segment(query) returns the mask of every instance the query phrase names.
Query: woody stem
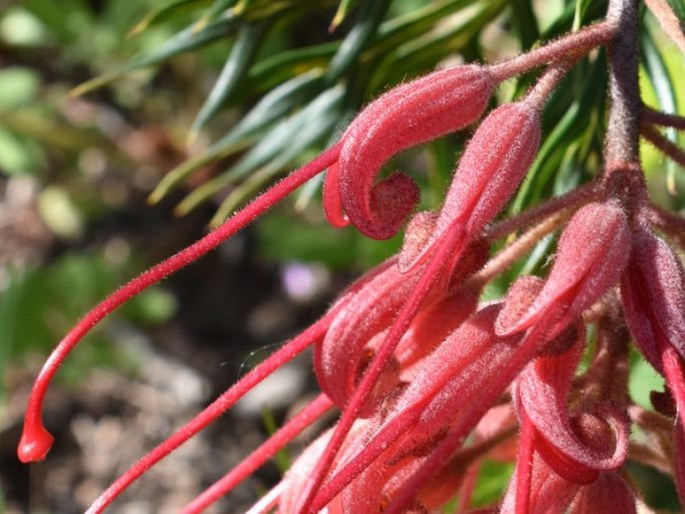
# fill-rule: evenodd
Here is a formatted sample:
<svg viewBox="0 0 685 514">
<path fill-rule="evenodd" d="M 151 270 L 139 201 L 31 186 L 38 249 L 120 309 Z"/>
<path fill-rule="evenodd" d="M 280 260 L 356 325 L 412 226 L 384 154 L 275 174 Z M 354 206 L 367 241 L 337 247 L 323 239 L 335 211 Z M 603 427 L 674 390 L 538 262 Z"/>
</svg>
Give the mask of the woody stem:
<svg viewBox="0 0 685 514">
<path fill-rule="evenodd" d="M 610 104 L 606 144 L 604 152 L 605 164 L 608 170 L 619 167 L 625 163 L 633 163 L 639 161 L 639 121 L 641 104 L 638 80 L 639 55 L 637 43 L 638 25 L 638 0 L 610 0 L 606 20 L 616 24 L 617 30 L 608 46 L 609 66 L 609 90 Z"/>
</svg>

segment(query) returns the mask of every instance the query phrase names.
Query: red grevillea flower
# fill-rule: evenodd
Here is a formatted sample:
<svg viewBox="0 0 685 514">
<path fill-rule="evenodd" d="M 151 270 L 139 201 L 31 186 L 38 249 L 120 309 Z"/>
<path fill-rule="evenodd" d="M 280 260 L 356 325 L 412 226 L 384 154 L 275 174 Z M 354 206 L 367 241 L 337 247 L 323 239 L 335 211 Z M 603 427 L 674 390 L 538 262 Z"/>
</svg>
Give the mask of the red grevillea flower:
<svg viewBox="0 0 685 514">
<path fill-rule="evenodd" d="M 519 319 L 513 326 L 497 319 L 497 333 L 504 337 L 526 332 L 516 351 L 509 356 L 506 364 L 499 369 L 497 377 L 480 389 L 478 401 L 472 403 L 462 410 L 460 418 L 432 454 L 408 482 L 389 507 L 389 512 L 399 513 L 414 491 L 418 490 L 447 462 L 448 456 L 458 448 L 471 428 L 468 424 L 471 415 L 480 418 L 524 367 L 546 344 L 557 336 L 585 310 L 598 300 L 618 281 L 627 260 L 627 254 L 630 247 L 630 234 L 626 215 L 620 207 L 612 202 L 590 204 L 580 209 L 572 218 L 560 239 L 557 258 L 546 282 L 523 316 L 524 323 Z M 520 302 L 520 297 L 510 294 L 504 302 Z M 602 261 L 608 255 L 614 256 L 610 266 Z M 584 243 L 593 240 L 590 245 Z"/>
<path fill-rule="evenodd" d="M 628 267 L 623 275 L 621 287 L 622 300 L 628 326 L 637 344 L 650 363 L 659 371 L 663 371 L 662 352 L 670 347 L 676 350 L 681 359 L 685 357 L 685 275 L 679 259 L 667 244 L 647 229 L 639 228 L 633 235 L 634 242 Z"/>
<path fill-rule="evenodd" d="M 451 334 L 429 355 L 412 369 L 410 380 L 400 395 L 393 400 L 373 434 L 365 443 L 357 454 L 334 472 L 332 477 L 317 493 L 314 502 L 314 512 L 323 507 L 357 477 L 359 470 L 366 468 L 378 458 L 382 467 L 418 451 L 420 455 L 436 445 L 455 422 L 466 433 L 472 430 L 482 417 L 482 413 L 465 416 L 470 406 L 479 405 L 486 412 L 490 406 L 480 401 L 482 392 L 487 389 L 486 385 L 492 382 L 500 383 L 500 392 L 505 389 L 509 382 L 498 382 L 501 371 L 516 351 L 520 336 L 499 339 L 494 332 L 494 322 L 501 307 L 497 305 L 484 308 L 472 316 Z"/>
<path fill-rule="evenodd" d="M 540 127 L 539 110 L 554 85 L 563 73 L 559 68 L 548 72 L 522 103 L 511 107 L 500 108 L 486 118 L 477 130 L 462 159 L 472 163 L 470 155 L 483 155 L 488 153 L 495 126 L 501 129 L 501 124 L 506 122 L 508 129 L 502 144 L 496 150 L 497 157 L 486 162 L 487 166 L 476 168 L 467 173 L 457 171 L 453 183 L 463 183 L 474 202 L 467 204 L 447 230 L 436 230 L 429 241 L 431 257 L 422 268 L 415 286 L 394 319 L 365 375 L 360 381 L 335 431 L 328 449 L 315 471 L 311 482 L 297 510 L 307 510 L 341 446 L 354 420 L 360 413 L 402 337 L 438 280 L 445 272 L 449 278 L 457 267 L 460 258 L 471 241 L 477 238 L 477 233 L 464 233 L 462 227 L 471 214 L 475 215 L 480 228 L 503 207 L 508 198 L 513 193 L 533 159 L 538 147 Z M 453 213 L 449 210 L 455 196 L 448 195 L 443 211 L 445 218 Z M 419 252 L 424 255 L 428 249 L 421 248 Z M 508 195 L 502 198 L 498 194 Z M 477 230 L 475 224 L 471 230 Z"/>
<path fill-rule="evenodd" d="M 403 275 L 398 268 L 396 259 L 391 259 L 379 272 L 345 300 L 346 305 L 333 320 L 322 343 L 315 346 L 314 362 L 316 375 L 322 389 L 343 409 L 356 389 L 359 381 L 393 323 L 397 312 L 413 292 L 421 275 L 422 269 L 416 269 Z M 478 269 L 482 264 L 483 255 L 481 245 L 474 245 L 463 263 L 450 277 L 446 277 L 432 288 L 413 321 L 401 339 L 393 357 L 394 364 L 388 366 L 367 401 L 367 407 L 359 415 L 372 414 L 378 401 L 398 385 L 400 372 L 431 352 L 448 334 L 462 323 L 476 308 L 480 289 L 476 287 L 451 291 L 449 282 L 457 282 Z"/>
<path fill-rule="evenodd" d="M 438 241 L 445 239 L 451 231 L 458 246 L 454 248 L 452 259 L 457 261 L 465 244 L 479 235 L 484 227 L 506 204 L 533 162 L 539 146 L 541 126 L 540 111 L 544 98 L 537 94 L 531 94 L 523 101 L 499 107 L 489 114 L 476 131 L 459 162 L 454 178 L 440 213 L 421 213 L 414 218 L 407 230 L 407 236 L 400 261 L 401 269 L 406 270 L 431 252 Z M 547 77 L 547 81 L 558 78 L 556 69 Z M 546 81 L 541 81 L 544 86 L 549 87 Z"/>
<path fill-rule="evenodd" d="M 393 89 L 371 104 L 358 115 L 341 138 L 342 145 L 338 162 L 330 168 L 326 178 L 324 193 L 324 208 L 329 221 L 336 226 L 345 225 L 349 221 L 363 233 L 376 239 L 390 238 L 404 225 L 406 217 L 412 212 L 419 199 L 417 187 L 408 176 L 396 173 L 378 183 L 373 180 L 388 159 L 402 150 L 463 128 L 480 118 L 488 104 L 495 82 L 487 67 L 468 65 L 438 71 Z"/>
<path fill-rule="evenodd" d="M 585 333 L 582 324 L 579 329 L 572 330 L 575 336 L 571 347 L 562 353 L 551 355 L 541 355 L 528 365 L 517 381 L 516 393 L 521 413 L 529 418 L 535 430 L 535 448 L 548 465 L 567 480 L 581 484 L 593 483 L 600 471 L 619 469 L 627 457 L 629 430 L 627 415 L 608 404 L 590 408 L 586 403 L 569 413 L 568 399 L 576 369 L 584 349 Z"/>
<path fill-rule="evenodd" d="M 594 47 L 622 34 L 616 27 L 617 0 L 610 0 L 610 22 L 586 29 L 508 62 L 493 66 L 465 65 L 438 71 L 388 91 L 360 113 L 336 145 L 271 188 L 211 234 L 132 281 L 96 307 L 63 340 L 43 368 L 29 402 L 19 455 L 24 462 L 43 459 L 53 440 L 40 419 L 46 387 L 65 356 L 98 321 L 138 292 L 210 251 L 319 172 L 327 171 L 323 196 L 325 216 L 336 227 L 350 223 L 367 236 L 383 240 L 398 232 L 418 203 L 418 188 L 408 176 L 395 172 L 379 180 L 383 165 L 400 151 L 470 125 L 482 117 L 498 82 L 543 65 L 547 67 L 529 91 L 517 101 L 499 106 L 485 117 L 464 150 L 440 211 L 414 214 L 406 230 L 402 251 L 355 281 L 316 323 L 281 348 L 134 465 L 96 500 L 88 512 L 100 512 L 149 468 L 208 425 L 268 375 L 309 347 L 314 347 L 314 368 L 322 393 L 239 464 L 187 506 L 184 514 L 198 513 L 223 496 L 333 407 L 342 413 L 330 429 L 313 441 L 282 479 L 250 512 L 353 514 L 435 512 L 458 493 L 460 512 L 470 509 L 477 474 L 486 457 L 516 461 L 516 470 L 503 499 L 479 512 L 544 513 L 636 512 L 637 496 L 622 469 L 629 456 L 630 422 L 662 441 L 674 429 L 673 464 L 662 453 L 641 451 L 675 477 L 681 497 L 685 494 L 685 275 L 678 255 L 651 229 L 680 242 L 685 221 L 650 204 L 634 141 L 621 145 L 635 130 L 618 131 L 632 111 L 613 112 L 622 95 L 614 94 L 604 177 L 584 187 L 541 204 L 507 220 L 495 222 L 538 156 L 545 103 L 570 66 Z M 548 277 L 520 276 L 501 299 L 483 303 L 480 296 L 487 283 L 525 256 L 541 238 L 562 229 Z M 651 395 L 659 414 L 646 415 L 633 404 L 627 390 L 630 334 L 641 351 L 667 381 L 667 391 Z M 642 122 L 661 120 L 680 128 L 682 120 L 650 114 Z M 490 258 L 490 245 L 501 249 Z M 582 360 L 587 370 L 577 375 Z"/>
<path fill-rule="evenodd" d="M 613 202 L 588 204 L 580 209 L 573 217 L 560 238 L 558 253 L 552 270 L 540 292 L 518 320 L 499 320 L 498 332 L 504 335 L 523 331 L 535 326 L 546 325 L 545 336 L 550 339 L 557 335 L 604 294 L 607 290 L 618 282 L 626 265 L 631 248 L 630 231 L 626 214 L 620 206 Z M 511 302 L 522 300 L 512 298 Z"/>
<path fill-rule="evenodd" d="M 298 170 L 260 196 L 207 236 L 184 250 L 155 266 L 125 285 L 94 308 L 61 342 L 43 368 L 30 397 L 23 436 L 17 453 L 22 462 L 42 460 L 50 449 L 53 439 L 42 423 L 42 404 L 48 385 L 62 361 L 91 328 L 116 308 L 146 288 L 199 258 L 239 231 L 301 185 L 337 162 L 343 146 L 348 153 L 356 153 L 355 147 L 365 142 L 356 137 L 343 137 L 340 142 Z M 393 110 L 394 102 L 387 99 L 394 98 L 392 90 L 369 106 L 367 110 L 382 112 L 387 116 L 392 116 L 399 112 L 406 116 L 413 108 L 416 112 L 414 122 L 421 119 L 421 100 L 434 100 L 436 116 L 443 108 L 443 122 L 431 126 L 430 130 L 439 131 L 434 135 L 413 131 L 400 136 L 401 144 L 395 145 L 396 151 L 425 141 L 443 133 L 463 127 L 478 118 L 487 104 L 493 85 L 486 69 L 474 66 L 469 66 L 436 72 L 443 86 L 434 90 L 428 87 L 424 96 L 415 99 L 400 110 Z M 344 173 L 348 181 L 354 176 L 356 181 L 371 180 L 377 171 L 366 168 L 349 170 L 345 166 Z M 448 90 L 452 91 L 452 103 L 444 104 L 438 99 Z M 409 96 L 408 84 L 396 88 L 403 92 L 400 96 Z M 436 81 L 434 76 L 430 81 L 419 83 L 423 86 L 429 84 L 434 87 Z M 462 83 L 461 93 L 456 94 L 453 88 Z M 469 84 L 473 79 L 477 79 L 475 88 L 471 89 Z M 383 160 L 392 156 L 385 148 Z M 473 109 L 473 102 L 483 107 Z M 460 120 L 455 125 L 452 120 L 456 117 Z M 465 109 L 465 117 L 458 114 Z"/>
</svg>

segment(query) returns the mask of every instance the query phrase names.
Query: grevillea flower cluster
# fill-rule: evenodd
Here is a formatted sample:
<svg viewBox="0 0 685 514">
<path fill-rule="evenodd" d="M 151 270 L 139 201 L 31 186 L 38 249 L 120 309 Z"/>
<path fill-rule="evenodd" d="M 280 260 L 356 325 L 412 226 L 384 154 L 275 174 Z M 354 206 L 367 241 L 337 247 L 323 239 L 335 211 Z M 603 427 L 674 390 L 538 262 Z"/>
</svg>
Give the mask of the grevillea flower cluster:
<svg viewBox="0 0 685 514">
<path fill-rule="evenodd" d="M 365 513 L 436 512 L 457 496 L 457 512 L 471 512 L 474 481 L 485 458 L 515 462 L 515 472 L 501 501 L 478 512 L 555 513 L 636 512 L 641 498 L 623 470 L 630 453 L 633 427 L 672 440 L 673 462 L 665 464 L 685 501 L 685 276 L 678 252 L 685 249 L 685 220 L 651 202 L 640 163 L 638 142 L 641 135 L 682 165 L 683 153 L 656 130 L 657 125 L 685 129 L 685 119 L 653 110 L 642 103 L 637 83 L 636 23 L 639 3 L 632 0 L 611 0 L 605 20 L 502 63 L 463 65 L 442 69 L 386 92 L 360 112 L 334 146 L 266 191 L 205 238 L 140 275 L 95 307 L 60 343 L 40 373 L 28 405 L 18 456 L 24 463 L 44 459 L 53 439 L 42 423 L 41 408 L 48 385 L 63 359 L 95 324 L 140 291 L 210 251 L 316 175 L 326 171 L 322 203 L 327 220 L 336 228 L 350 224 L 370 238 L 387 239 L 405 228 L 402 251 L 353 282 L 317 322 L 279 349 L 133 466 L 97 499 L 88 512 L 101 512 L 148 469 L 207 426 L 268 375 L 311 346 L 321 395 L 186 508 L 185 513 L 200 512 L 223 496 L 330 409 L 341 411 L 335 424 L 311 443 L 278 484 L 255 505 L 250 513 Z M 560 82 L 582 57 L 603 46 L 609 53 L 610 98 L 603 165 L 594 181 L 507 219 L 497 220 L 525 177 L 540 149 L 543 110 Z M 439 211 L 415 212 L 420 191 L 412 179 L 398 171 L 379 177 L 382 166 L 399 151 L 469 127 L 473 129 Z M 546 277 L 520 276 L 499 301 L 481 302 L 482 290 L 546 236 L 558 232 L 557 249 Z M 633 404 L 627 391 L 630 344 L 666 379 L 666 390 L 652 393 L 654 413 Z M 538 74 L 531 88 L 517 100 L 486 111 L 500 83 L 524 73 Z M 666 0 L 645 2 L 677 42 L 682 42 Z M 507 239 L 493 255 L 493 242 Z"/>
</svg>

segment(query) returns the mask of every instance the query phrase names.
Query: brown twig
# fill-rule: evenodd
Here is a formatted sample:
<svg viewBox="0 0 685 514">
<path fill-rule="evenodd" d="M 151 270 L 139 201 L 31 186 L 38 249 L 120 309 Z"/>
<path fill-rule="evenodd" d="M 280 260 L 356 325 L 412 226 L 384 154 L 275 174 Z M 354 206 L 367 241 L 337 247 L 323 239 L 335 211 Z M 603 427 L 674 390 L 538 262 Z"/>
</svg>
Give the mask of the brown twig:
<svg viewBox="0 0 685 514">
<path fill-rule="evenodd" d="M 644 122 L 640 124 L 640 134 L 656 148 L 672 160 L 681 166 L 685 168 L 685 150 L 679 147 L 664 136 L 650 123 Z"/>
<path fill-rule="evenodd" d="M 594 48 L 607 43 L 613 38 L 617 28 L 614 23 L 605 21 L 587 27 L 581 30 L 551 42 L 543 46 L 509 60 L 494 65 L 489 69 L 496 81 L 503 81 L 544 65 L 566 61 L 574 61 L 586 54 Z"/>
<path fill-rule="evenodd" d="M 638 79 L 639 55 L 637 42 L 639 13 L 637 0 L 610 0 L 606 19 L 616 24 L 617 28 L 614 37 L 608 45 L 609 63 L 609 92 L 610 104 L 606 143 L 604 153 L 606 170 L 620 169 L 622 164 L 639 162 L 639 115 L 642 104 L 640 96 Z"/>
<path fill-rule="evenodd" d="M 685 130 L 685 117 L 674 114 L 665 113 L 654 109 L 648 106 L 643 106 L 640 113 L 642 123 L 647 122 L 656 125 L 674 128 L 678 130 Z"/>
<path fill-rule="evenodd" d="M 685 217 L 661 208 L 651 203 L 648 207 L 648 218 L 650 223 L 659 229 L 682 248 L 685 249 Z"/>
<path fill-rule="evenodd" d="M 486 235 L 487 239 L 492 241 L 500 238 L 518 230 L 522 229 L 548 217 L 557 212 L 567 209 L 574 209 L 601 197 L 603 190 L 602 186 L 596 182 L 591 182 L 567 193 L 561 196 L 550 199 L 539 205 L 529 208 L 519 215 L 508 218 L 497 223 L 488 229 Z"/>
</svg>

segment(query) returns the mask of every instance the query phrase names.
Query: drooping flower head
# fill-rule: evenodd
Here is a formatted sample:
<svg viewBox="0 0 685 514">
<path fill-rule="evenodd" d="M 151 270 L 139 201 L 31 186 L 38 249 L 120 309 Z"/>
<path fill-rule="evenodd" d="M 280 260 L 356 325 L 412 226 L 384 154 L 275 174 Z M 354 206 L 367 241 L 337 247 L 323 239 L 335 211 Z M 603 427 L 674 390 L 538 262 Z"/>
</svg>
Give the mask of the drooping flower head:
<svg viewBox="0 0 685 514">
<path fill-rule="evenodd" d="M 94 325 L 129 298 L 216 247 L 312 177 L 327 169 L 322 208 L 333 227 L 351 224 L 366 236 L 382 240 L 399 232 L 418 204 L 420 190 L 408 176 L 396 171 L 384 176 L 382 167 L 400 151 L 472 125 L 483 116 L 499 82 L 541 66 L 547 67 L 526 94 L 492 110 L 475 130 L 460 159 L 440 210 L 415 213 L 407 227 L 402 250 L 346 288 L 320 320 L 286 344 L 133 466 L 99 497 L 88 512 L 100 512 L 149 468 L 208 425 L 268 375 L 309 347 L 314 347 L 314 370 L 323 393 L 185 509 L 186 513 L 200 512 L 226 493 L 327 412 L 337 407 L 342 413 L 332 427 L 311 443 L 285 476 L 251 512 L 392 513 L 435 511 L 458 493 L 463 510 L 469 509 L 477 471 L 488 456 L 516 460 L 516 471 L 502 500 L 486 509 L 491 512 L 599 512 L 616 507 L 627 513 L 635 512 L 636 492 L 621 476 L 629 451 L 630 422 L 637 422 L 627 389 L 629 331 L 646 359 L 667 379 L 668 389 L 657 398 L 663 416 L 680 416 L 674 427 L 674 472 L 681 494 L 685 487 L 685 372 L 685 278 L 678 255 L 653 230 L 673 234 L 685 224 L 651 206 L 637 155 L 623 156 L 609 137 L 605 177 L 506 220 L 497 221 L 537 158 L 543 135 L 543 111 L 555 88 L 582 55 L 620 35 L 613 6 L 608 22 L 585 29 L 497 66 L 465 65 L 442 69 L 392 89 L 367 106 L 331 148 L 278 183 L 206 237 L 125 285 L 95 308 L 63 340 L 45 365 L 30 399 L 19 454 L 23 462 L 44 459 L 53 439 L 41 422 L 41 407 L 47 386 L 62 360 Z M 555 231 L 561 231 L 551 269 L 519 277 L 499 300 L 480 301 L 485 287 Z M 588 368 L 578 375 L 581 360 Z"/>
</svg>

